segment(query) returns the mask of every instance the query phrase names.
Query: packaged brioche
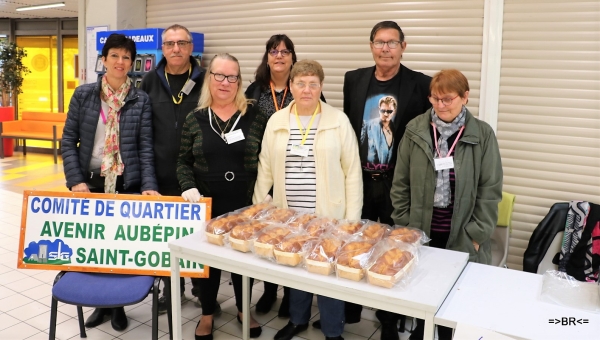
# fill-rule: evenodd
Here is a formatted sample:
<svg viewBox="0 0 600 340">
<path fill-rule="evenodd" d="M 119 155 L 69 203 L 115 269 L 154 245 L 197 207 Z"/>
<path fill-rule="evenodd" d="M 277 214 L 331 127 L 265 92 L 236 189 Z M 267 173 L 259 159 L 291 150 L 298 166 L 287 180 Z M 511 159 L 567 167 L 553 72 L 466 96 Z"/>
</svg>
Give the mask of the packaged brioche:
<svg viewBox="0 0 600 340">
<path fill-rule="evenodd" d="M 381 242 L 376 246 L 369 261 L 369 266 L 367 272 L 368 282 L 371 284 L 391 288 L 401 282 L 408 283 L 409 273 L 416 264 L 418 257 L 415 246 L 402 242 L 394 241 L 389 239 Z"/>
<path fill-rule="evenodd" d="M 394 228 L 387 236 L 387 238 L 397 241 L 415 245 L 422 245 L 430 241 L 430 240 L 422 230 L 414 228 L 399 226 L 394 226 Z"/>
<path fill-rule="evenodd" d="M 339 250 L 336 261 L 336 272 L 338 277 L 356 281 L 360 281 L 364 276 L 364 269 L 366 268 L 375 243 L 371 241 L 366 241 L 360 236 L 353 237 Z"/>
<path fill-rule="evenodd" d="M 256 233 L 254 241 L 252 245 L 253 251 L 257 256 L 270 259 L 274 258 L 273 250 L 275 245 L 281 242 L 285 236 L 286 236 L 290 233 L 290 229 L 286 226 L 279 224 L 275 224 L 267 227 Z"/>
<path fill-rule="evenodd" d="M 391 230 L 391 227 L 388 225 L 376 222 L 369 221 L 358 233 L 365 239 L 372 241 L 377 242 L 384 238 Z"/>
<path fill-rule="evenodd" d="M 268 203 L 259 203 L 254 205 L 253 205 L 239 209 L 233 212 L 243 216 L 249 219 L 257 219 L 261 217 L 269 211 L 277 208 L 275 205 Z"/>
<path fill-rule="evenodd" d="M 245 217 L 238 214 L 231 213 L 227 213 L 210 220 L 206 225 L 205 232 L 206 237 L 208 242 L 211 243 L 222 246 L 225 244 L 225 238 L 228 233 L 236 226 L 244 223 L 249 221 L 249 219 Z"/>
<path fill-rule="evenodd" d="M 246 222 L 238 225 L 233 228 L 230 232 L 229 241 L 231 248 L 243 252 L 247 252 L 251 250 L 251 246 L 254 239 L 256 233 L 270 225 L 268 222 L 257 220 L 250 220 Z"/>
<path fill-rule="evenodd" d="M 305 263 L 306 269 L 310 272 L 323 275 L 330 275 L 334 271 L 337 254 L 343 245 L 345 241 L 330 234 L 323 234 L 318 240 L 311 249 L 307 253 L 305 257 Z"/>
<path fill-rule="evenodd" d="M 332 229 L 332 232 L 337 236 L 343 237 L 347 237 L 353 235 L 357 233 L 364 227 L 368 220 L 350 221 L 352 220 L 342 220 L 337 224 L 335 228 Z"/>
<path fill-rule="evenodd" d="M 292 233 L 283 238 L 281 242 L 275 245 L 274 250 L 276 261 L 279 264 L 291 266 L 296 266 L 301 263 L 303 257 L 306 252 L 317 239 L 317 238 L 303 232 L 299 233 Z"/>
<path fill-rule="evenodd" d="M 296 214 L 296 210 L 285 208 L 278 208 L 267 211 L 261 218 L 262 219 L 270 222 L 286 224 L 292 220 Z"/>
<path fill-rule="evenodd" d="M 317 216 L 313 214 L 307 213 L 297 213 L 294 217 L 289 223 L 288 221 L 288 226 L 293 229 L 298 230 L 304 229 L 311 221 L 317 218 Z"/>
<path fill-rule="evenodd" d="M 335 219 L 324 217 L 320 217 L 322 218 L 317 218 L 310 221 L 304 228 L 305 231 L 312 236 L 317 237 L 333 228 L 337 225 L 337 220 Z"/>
</svg>

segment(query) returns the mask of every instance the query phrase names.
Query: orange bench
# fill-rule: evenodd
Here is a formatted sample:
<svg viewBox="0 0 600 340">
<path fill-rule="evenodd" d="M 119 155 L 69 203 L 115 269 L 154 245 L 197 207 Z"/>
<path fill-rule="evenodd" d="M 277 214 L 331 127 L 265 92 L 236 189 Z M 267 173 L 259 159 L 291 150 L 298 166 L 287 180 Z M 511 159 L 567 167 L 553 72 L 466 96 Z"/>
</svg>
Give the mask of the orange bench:
<svg viewBox="0 0 600 340">
<path fill-rule="evenodd" d="M 54 163 L 57 164 L 58 152 L 62 138 L 62 134 L 67 115 L 63 113 L 35 112 L 23 112 L 21 120 L 13 121 L 0 122 L 0 145 L 2 145 L 4 138 L 23 139 L 23 154 L 26 155 L 26 139 L 53 141 L 52 147 L 54 155 Z M 4 150 L 0 147 L 0 158 L 4 158 Z M 59 144 L 57 148 L 57 141 Z"/>
</svg>

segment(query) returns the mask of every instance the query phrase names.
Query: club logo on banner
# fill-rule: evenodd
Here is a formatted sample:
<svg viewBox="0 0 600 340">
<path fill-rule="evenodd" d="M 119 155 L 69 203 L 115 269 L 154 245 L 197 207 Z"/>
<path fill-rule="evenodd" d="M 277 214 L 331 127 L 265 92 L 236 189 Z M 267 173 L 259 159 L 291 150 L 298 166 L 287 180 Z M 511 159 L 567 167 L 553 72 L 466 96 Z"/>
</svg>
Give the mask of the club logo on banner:
<svg viewBox="0 0 600 340">
<path fill-rule="evenodd" d="M 168 242 L 202 230 L 205 222 L 211 217 L 211 198 L 204 198 L 198 203 L 185 202 L 180 197 L 49 192 L 39 191 L 25 191 L 23 195 L 23 205 L 19 251 L 18 268 L 41 269 L 147 275 L 169 276 L 171 264 Z M 181 276 L 198 277 L 207 277 L 204 265 L 180 259 Z"/>
</svg>

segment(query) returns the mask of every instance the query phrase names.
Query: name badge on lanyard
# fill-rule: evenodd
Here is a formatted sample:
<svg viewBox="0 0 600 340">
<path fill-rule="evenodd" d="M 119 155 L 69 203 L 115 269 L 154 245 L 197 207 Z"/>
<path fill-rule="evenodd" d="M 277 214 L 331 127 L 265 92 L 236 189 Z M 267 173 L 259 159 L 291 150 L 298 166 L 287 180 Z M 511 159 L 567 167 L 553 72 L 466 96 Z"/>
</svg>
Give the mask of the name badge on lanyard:
<svg viewBox="0 0 600 340">
<path fill-rule="evenodd" d="M 446 157 L 444 158 L 438 158 L 434 159 L 435 166 L 435 170 L 438 171 L 443 170 L 455 168 L 454 167 L 453 157 Z"/>
<path fill-rule="evenodd" d="M 183 94 L 189 95 L 190 91 L 192 90 L 196 83 L 193 80 L 189 79 L 188 79 L 184 85 L 180 92 L 185 93 Z"/>
<path fill-rule="evenodd" d="M 237 129 L 228 133 L 226 133 L 224 137 L 226 142 L 229 144 L 233 144 L 234 143 L 245 139 L 243 132 L 241 129 Z"/>
<path fill-rule="evenodd" d="M 296 106 L 294 106 L 294 110 L 297 123 L 300 133 L 303 137 L 300 143 L 294 143 L 291 145 L 290 154 L 299 156 L 304 157 L 308 157 L 310 148 L 308 146 L 304 145 L 309 134 L 313 123 L 316 116 L 320 108 L 320 104 L 318 104 L 309 122 L 308 126 L 304 130 L 298 115 Z"/>
<path fill-rule="evenodd" d="M 438 171 L 449 169 L 453 169 L 454 165 L 453 156 L 442 157 L 438 146 L 437 131 L 437 127 L 432 121 L 431 124 L 433 126 L 433 130 L 435 146 L 439 158 L 435 158 L 434 161 L 435 170 Z M 451 155 L 464 129 L 464 126 L 462 126 L 459 131 L 457 136 L 453 144 L 446 155 Z"/>
<path fill-rule="evenodd" d="M 292 144 L 291 147 L 290 154 L 293 155 L 304 157 L 308 157 L 309 153 L 309 147 L 306 147 L 308 146 L 297 143 L 296 144 Z"/>
</svg>

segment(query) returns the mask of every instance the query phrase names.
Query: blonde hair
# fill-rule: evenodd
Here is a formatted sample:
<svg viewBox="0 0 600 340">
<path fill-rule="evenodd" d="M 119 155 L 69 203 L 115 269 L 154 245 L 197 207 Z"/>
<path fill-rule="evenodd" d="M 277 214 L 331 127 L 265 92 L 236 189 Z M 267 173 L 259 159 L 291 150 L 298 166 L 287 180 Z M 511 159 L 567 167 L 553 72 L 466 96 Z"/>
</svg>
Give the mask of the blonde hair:
<svg viewBox="0 0 600 340">
<path fill-rule="evenodd" d="M 251 101 L 246 98 L 241 85 L 242 83 L 242 79 L 239 62 L 235 57 L 227 53 L 222 53 L 214 56 L 210 62 L 205 74 L 201 91 L 201 95 L 198 104 L 197 110 L 198 110 L 210 107 L 212 103 L 212 97 L 209 84 L 213 65 L 216 59 L 229 60 L 235 62 L 237 66 L 238 76 L 237 84 L 238 88 L 234 100 L 235 105 L 242 115 L 246 113 L 247 107 Z"/>
</svg>

